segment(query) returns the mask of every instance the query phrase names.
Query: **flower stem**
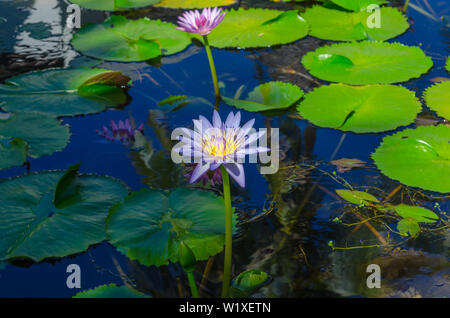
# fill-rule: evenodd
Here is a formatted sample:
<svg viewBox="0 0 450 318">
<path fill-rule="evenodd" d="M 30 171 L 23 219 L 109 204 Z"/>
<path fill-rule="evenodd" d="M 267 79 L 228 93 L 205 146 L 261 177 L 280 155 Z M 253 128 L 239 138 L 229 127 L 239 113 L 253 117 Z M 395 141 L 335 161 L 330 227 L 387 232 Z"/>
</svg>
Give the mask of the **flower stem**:
<svg viewBox="0 0 450 318">
<path fill-rule="evenodd" d="M 211 71 L 212 78 L 214 86 L 216 100 L 217 102 L 220 98 L 220 93 L 217 75 L 213 58 L 210 46 L 206 35 L 203 36 L 204 44 L 208 58 L 209 63 Z"/>
<path fill-rule="evenodd" d="M 188 280 L 192 295 L 193 298 L 199 298 L 198 291 L 195 280 L 193 273 L 194 272 L 187 272 L 186 275 L 187 273 Z"/>
<path fill-rule="evenodd" d="M 232 236 L 232 217 L 231 202 L 230 185 L 228 173 L 222 164 L 221 168 L 223 187 L 225 210 L 225 248 L 224 269 L 222 285 L 222 298 L 226 298 L 229 297 L 229 293 L 231 276 Z"/>
<path fill-rule="evenodd" d="M 406 0 L 404 4 L 403 11 L 404 12 L 406 12 L 408 5 L 410 0 Z"/>
</svg>

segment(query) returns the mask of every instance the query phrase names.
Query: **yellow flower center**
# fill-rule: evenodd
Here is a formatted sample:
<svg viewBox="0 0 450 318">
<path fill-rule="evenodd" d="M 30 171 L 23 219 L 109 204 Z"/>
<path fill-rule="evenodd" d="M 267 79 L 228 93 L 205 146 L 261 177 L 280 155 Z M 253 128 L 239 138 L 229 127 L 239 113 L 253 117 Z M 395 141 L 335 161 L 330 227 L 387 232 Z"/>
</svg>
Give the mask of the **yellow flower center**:
<svg viewBox="0 0 450 318">
<path fill-rule="evenodd" d="M 219 136 L 215 135 L 209 136 L 204 136 L 202 142 L 202 147 L 204 152 L 216 158 L 225 159 L 227 156 L 236 152 L 239 146 L 235 139 L 235 134 L 230 134 L 226 135 L 221 133 Z"/>
</svg>

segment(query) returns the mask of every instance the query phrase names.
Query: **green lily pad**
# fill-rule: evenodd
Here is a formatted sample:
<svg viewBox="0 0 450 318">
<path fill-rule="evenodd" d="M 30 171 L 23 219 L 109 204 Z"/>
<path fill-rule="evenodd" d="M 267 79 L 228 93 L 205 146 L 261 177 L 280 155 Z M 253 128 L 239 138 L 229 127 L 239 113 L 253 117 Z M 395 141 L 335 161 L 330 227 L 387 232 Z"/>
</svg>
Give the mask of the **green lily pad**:
<svg viewBox="0 0 450 318">
<path fill-rule="evenodd" d="M 118 286 L 114 284 L 106 285 L 99 286 L 93 289 L 86 290 L 78 293 L 71 298 L 151 298 L 151 297 L 136 290 L 130 288 L 126 286 Z"/>
<path fill-rule="evenodd" d="M 306 36 L 308 31 L 308 26 L 305 20 L 298 15 L 297 11 L 281 11 L 265 9 L 250 9 L 246 10 L 241 8 L 237 10 L 228 10 L 224 19 L 210 34 L 208 37 L 210 45 L 220 48 L 230 47 L 239 48 L 265 47 L 293 42 Z"/>
<path fill-rule="evenodd" d="M 43 113 L 55 116 L 67 116 L 100 112 L 110 107 L 125 104 L 127 97 L 122 87 L 131 79 L 121 73 L 98 68 L 76 68 L 70 69 L 37 71 L 13 77 L 7 80 L 6 84 L 0 86 L 0 108 L 10 112 L 22 111 Z"/>
<path fill-rule="evenodd" d="M 359 205 L 370 203 L 378 203 L 380 202 L 377 198 L 370 194 L 369 193 L 355 190 L 339 189 L 335 191 L 340 197 L 349 202 L 354 204 Z"/>
<path fill-rule="evenodd" d="M 298 86 L 288 83 L 274 81 L 258 85 L 253 91 L 249 93 L 248 97 L 244 100 L 223 97 L 223 100 L 228 104 L 247 111 L 255 112 L 279 109 L 284 109 L 290 107 L 302 97 L 304 93 Z"/>
<path fill-rule="evenodd" d="M 373 160 L 383 174 L 406 185 L 439 192 L 446 193 L 450 192 L 450 178 L 445 176 L 450 176 L 450 127 L 443 125 L 437 126 L 421 126 L 414 129 L 407 129 L 390 136 L 385 137 L 380 145 L 372 155 Z"/>
<path fill-rule="evenodd" d="M 402 217 L 405 218 L 411 218 L 418 222 L 430 223 L 434 223 L 438 220 L 438 216 L 433 212 L 432 211 L 422 207 L 418 206 L 410 206 L 402 204 L 391 207 Z"/>
<path fill-rule="evenodd" d="M 4 169 L 9 168 L 15 166 L 20 166 L 26 162 L 27 154 L 27 145 L 25 141 L 20 138 L 4 137 L 0 136 L 0 169 Z"/>
<path fill-rule="evenodd" d="M 139 8 L 149 6 L 157 3 L 162 0 L 68 0 L 72 3 L 77 4 L 84 8 L 95 10 L 110 11 L 116 11 L 128 9 Z"/>
<path fill-rule="evenodd" d="M 75 49 L 86 55 L 106 60 L 121 61 L 125 62 L 136 61 L 143 61 L 157 57 L 161 55 L 168 55 L 177 53 L 183 50 L 191 43 L 191 39 L 185 32 L 177 30 L 173 24 L 166 22 L 144 18 L 136 20 L 129 20 L 123 16 L 113 15 L 100 24 L 89 24 L 81 28 L 73 37 L 72 44 Z"/>
<path fill-rule="evenodd" d="M 178 248 L 180 241 L 184 241 L 193 252 L 197 260 L 205 260 L 222 251 L 224 243 L 225 215 L 223 199 L 209 192 L 184 188 L 177 188 L 166 195 L 159 191 L 146 189 L 136 192 L 125 198 L 124 202 L 112 208 L 107 221 L 107 232 L 111 243 L 121 252 L 132 260 L 137 260 L 141 263 L 148 266 L 154 265 L 156 266 L 167 265 L 169 261 L 178 263 L 179 255 Z"/>
<path fill-rule="evenodd" d="M 445 68 L 449 73 L 450 71 L 450 56 L 448 59 L 447 57 L 447 61 L 445 67 Z"/>
<path fill-rule="evenodd" d="M 343 84 L 330 84 L 332 85 L 322 86 L 307 94 L 302 102 L 298 105 L 298 110 L 302 117 L 307 119 L 316 125 L 322 127 L 327 127 L 359 133 L 380 132 L 394 129 L 400 126 L 411 124 L 423 107 L 413 92 L 401 86 L 388 85 L 351 86 Z"/>
<path fill-rule="evenodd" d="M 310 27 L 310 35 L 321 39 L 342 41 L 365 40 L 367 39 L 383 41 L 393 38 L 405 32 L 409 27 L 406 16 L 396 9 L 391 7 L 384 7 L 380 9 L 381 21 L 381 28 L 370 28 L 367 23 L 368 17 L 372 14 L 366 11 L 356 12 L 348 12 L 337 10 L 329 9 L 319 6 L 314 6 L 306 11 L 302 16 L 307 20 Z"/>
<path fill-rule="evenodd" d="M 402 236 L 408 236 L 408 234 L 413 237 L 417 235 L 420 231 L 420 227 L 416 220 L 413 219 L 408 217 L 403 219 L 398 222 L 397 227 L 398 230 Z"/>
<path fill-rule="evenodd" d="M 180 8 L 188 9 L 201 8 L 214 7 L 227 6 L 231 5 L 237 2 L 237 0 L 161 0 L 155 7 L 175 8 L 173 9 Z"/>
<path fill-rule="evenodd" d="M 438 115 L 450 121 L 450 81 L 443 81 L 432 86 L 428 87 L 424 93 L 424 99 L 427 105 L 430 109 L 435 111 Z"/>
<path fill-rule="evenodd" d="M 28 146 L 28 156 L 35 158 L 52 154 L 65 148 L 68 143 L 70 136 L 69 125 L 61 125 L 60 121 L 53 117 L 41 114 L 18 112 L 19 113 L 8 114 L 7 116 L 0 118 L 0 136 L 10 138 L 19 138 L 26 142 Z"/>
<path fill-rule="evenodd" d="M 381 5 L 387 3 L 387 1 L 383 0 L 331 0 L 333 3 L 345 9 L 356 12 L 360 12 L 363 8 L 365 10 L 368 6 L 372 4 Z"/>
<path fill-rule="evenodd" d="M 78 179 L 78 201 L 66 206 L 62 209 L 56 208 L 53 202 L 55 189 L 64 172 L 41 172 L 20 177 L 2 182 L 0 186 L 0 229 L 2 236 L 0 243 L 0 259 L 29 258 L 37 262 L 50 257 L 62 257 L 84 251 L 91 245 L 103 241 L 105 237 L 104 225 L 110 207 L 115 203 L 121 200 L 127 193 L 127 189 L 119 182 L 110 178 L 91 175 L 81 175 Z"/>
<path fill-rule="evenodd" d="M 427 72 L 433 65 L 431 58 L 427 57 L 419 47 L 411 47 L 398 43 L 391 43 L 365 41 L 354 43 L 339 43 L 321 47 L 312 52 L 307 53 L 302 60 L 302 64 L 315 76 L 326 81 L 339 82 L 350 84 L 369 84 L 402 82 L 417 77 Z"/>
</svg>

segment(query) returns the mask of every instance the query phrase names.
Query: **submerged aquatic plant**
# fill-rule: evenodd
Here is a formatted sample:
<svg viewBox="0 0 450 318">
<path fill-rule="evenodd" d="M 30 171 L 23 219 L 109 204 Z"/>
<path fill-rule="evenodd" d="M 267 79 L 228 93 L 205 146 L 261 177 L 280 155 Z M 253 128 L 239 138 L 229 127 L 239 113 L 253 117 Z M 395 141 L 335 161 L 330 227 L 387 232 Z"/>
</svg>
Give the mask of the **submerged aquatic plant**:
<svg viewBox="0 0 450 318">
<path fill-rule="evenodd" d="M 118 140 L 126 146 L 135 140 L 136 131 L 137 131 L 143 134 L 144 128 L 143 123 L 136 129 L 130 122 L 128 118 L 124 120 L 126 121 L 119 120 L 117 124 L 112 119 L 110 122 L 110 130 L 105 126 L 102 127 L 102 130 L 96 130 L 97 134 L 105 138 L 109 141 L 113 141 Z"/>
<path fill-rule="evenodd" d="M 234 113 L 230 112 L 225 122 L 223 122 L 218 112 L 214 109 L 212 124 L 203 116 L 199 116 L 199 120 L 194 120 L 195 131 L 187 129 L 182 131 L 187 132 L 186 140 L 183 138 L 182 146 L 174 146 L 172 152 L 179 153 L 182 151 L 186 156 L 185 150 L 189 150 L 189 154 L 193 154 L 194 160 L 197 164 L 190 176 L 190 183 L 193 183 L 206 177 L 212 171 L 216 171 L 220 168 L 222 178 L 225 210 L 225 253 L 222 297 L 228 297 L 230 288 L 231 270 L 232 240 L 232 213 L 230 187 L 229 174 L 241 187 L 245 187 L 245 177 L 243 163 L 246 155 L 256 154 L 269 151 L 268 148 L 257 146 L 257 141 L 265 134 L 258 132 L 251 132 L 255 119 L 251 119 L 241 127 L 241 116 L 240 112 Z M 185 146 L 190 149 L 183 148 Z"/>
<path fill-rule="evenodd" d="M 222 9 L 217 7 L 213 8 L 205 8 L 201 13 L 197 10 L 188 11 L 178 18 L 178 25 L 177 29 L 185 32 L 198 34 L 202 36 L 204 44 L 207 54 L 212 76 L 215 92 L 216 100 L 220 100 L 220 93 L 218 81 L 215 67 L 210 46 L 207 37 L 210 32 L 221 23 L 225 16 L 225 12 L 222 13 Z"/>
</svg>

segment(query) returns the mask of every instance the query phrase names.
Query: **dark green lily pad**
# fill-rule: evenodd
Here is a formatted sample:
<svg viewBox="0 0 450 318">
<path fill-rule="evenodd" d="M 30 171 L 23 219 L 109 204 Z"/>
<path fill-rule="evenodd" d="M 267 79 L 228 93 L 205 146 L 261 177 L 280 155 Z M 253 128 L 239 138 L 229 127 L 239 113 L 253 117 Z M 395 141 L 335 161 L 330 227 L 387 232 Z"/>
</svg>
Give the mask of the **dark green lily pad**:
<svg viewBox="0 0 450 318">
<path fill-rule="evenodd" d="M 28 146 L 28 156 L 35 158 L 52 154 L 65 148 L 68 143 L 70 136 L 69 125 L 62 125 L 60 121 L 53 117 L 41 114 L 18 112 L 19 113 L 8 114 L 5 116 L 0 118 L 0 136 L 10 138 L 19 138 L 26 142 Z"/>
<path fill-rule="evenodd" d="M 379 6 L 388 2 L 385 0 L 331 0 L 333 3 L 347 10 L 353 11 L 355 12 L 359 12 L 363 9 L 365 10 L 368 6 L 372 4 L 379 5 Z"/>
<path fill-rule="evenodd" d="M 129 20 L 123 16 L 113 15 L 100 24 L 89 24 L 81 28 L 74 36 L 72 43 L 75 49 L 86 55 L 106 60 L 121 61 L 127 62 L 134 61 L 143 61 L 157 57 L 161 55 L 168 55 L 180 52 L 186 48 L 191 42 L 191 40 L 187 33 L 177 30 L 173 24 L 166 22 L 144 18 L 136 20 Z"/>
<path fill-rule="evenodd" d="M 372 157 L 381 172 L 391 178 L 399 181 L 406 185 L 439 192 L 446 193 L 450 192 L 450 173 L 450 127 L 443 125 L 437 126 L 421 126 L 414 129 L 407 129 L 390 136 L 385 137 L 380 145 L 372 155 Z"/>
<path fill-rule="evenodd" d="M 427 105 L 430 109 L 435 111 L 438 115 L 450 121 L 450 80 L 448 81 L 444 81 L 436 84 L 432 86 L 428 87 L 424 93 L 424 98 Z"/>
<path fill-rule="evenodd" d="M 237 10 L 228 10 L 224 20 L 208 35 L 209 43 L 213 46 L 223 48 L 227 47 L 242 48 L 265 47 L 293 42 L 306 36 L 308 31 L 308 26 L 305 20 L 298 15 L 297 11 L 281 11 L 265 9 L 250 9 L 246 10 L 241 8 Z"/>
<path fill-rule="evenodd" d="M 0 169 L 4 169 L 9 168 L 13 166 L 20 166 L 26 162 L 27 154 L 27 146 L 26 142 L 19 138 L 4 137 L 0 136 Z"/>
<path fill-rule="evenodd" d="M 13 77 L 7 80 L 6 84 L 0 86 L 0 108 L 10 112 L 22 111 L 43 113 L 55 116 L 68 116 L 82 114 L 96 113 L 115 106 L 125 103 L 127 98 L 123 88 L 130 79 L 121 73 L 98 68 L 77 68 L 69 69 L 37 71 Z"/>
<path fill-rule="evenodd" d="M 339 189 L 335 191 L 340 197 L 349 202 L 358 205 L 366 204 L 371 203 L 379 203 L 379 200 L 375 197 L 369 193 L 355 190 Z"/>
<path fill-rule="evenodd" d="M 179 257 L 178 246 L 181 240 L 190 247 L 197 260 L 205 260 L 222 251 L 224 243 L 225 217 L 223 199 L 209 192 L 184 188 L 177 188 L 166 195 L 159 191 L 146 189 L 136 192 L 125 198 L 124 202 L 113 207 L 107 221 L 107 232 L 111 243 L 120 251 L 132 260 L 137 260 L 141 263 L 148 266 L 154 265 L 156 266 L 167 265 L 169 261 L 178 262 Z"/>
<path fill-rule="evenodd" d="M 350 84 L 370 84 L 403 82 L 413 78 L 419 77 L 430 69 L 433 64 L 431 58 L 427 57 L 419 47 L 411 47 L 398 43 L 391 43 L 364 41 L 355 43 L 339 43 L 321 47 L 312 52 L 307 53 L 302 60 L 302 64 L 315 76 L 326 81 L 339 82 Z"/>
<path fill-rule="evenodd" d="M 401 86 L 388 85 L 351 86 L 343 84 L 333 84 L 326 86 L 322 86 L 307 94 L 298 107 L 300 115 L 318 126 L 332 128 L 359 133 L 380 132 L 394 129 L 400 126 L 411 124 L 423 107 L 413 92 Z"/>
<path fill-rule="evenodd" d="M 306 11 L 303 16 L 307 21 L 310 26 L 309 35 L 322 39 L 342 41 L 365 40 L 369 39 L 383 41 L 393 38 L 405 32 L 409 27 L 406 16 L 396 9 L 391 7 L 384 7 L 380 9 L 381 21 L 380 28 L 372 28 L 367 24 L 368 17 L 372 14 L 366 11 L 356 12 L 347 12 L 338 10 L 328 9 L 321 6 L 314 6 Z"/>
<path fill-rule="evenodd" d="M 253 112 L 272 110 L 286 109 L 291 106 L 301 98 L 305 94 L 298 86 L 288 83 L 274 81 L 262 84 L 256 87 L 253 91 L 249 93 L 248 97 L 244 100 L 223 97 L 223 100 L 228 104 L 238 108 Z"/>
<path fill-rule="evenodd" d="M 72 3 L 77 4 L 85 8 L 94 10 L 111 11 L 117 11 L 136 8 L 140 8 L 152 5 L 157 3 L 162 0 L 68 0 Z"/>
<path fill-rule="evenodd" d="M 151 297 L 136 290 L 130 288 L 126 286 L 118 286 L 114 284 L 106 285 L 99 286 L 93 289 L 86 290 L 78 293 L 71 298 L 151 298 Z"/>
<path fill-rule="evenodd" d="M 0 243 L 0 259 L 29 258 L 37 262 L 50 257 L 62 257 L 84 251 L 91 245 L 103 241 L 105 237 L 105 220 L 112 205 L 121 200 L 126 195 L 127 191 L 123 184 L 110 178 L 91 175 L 81 175 L 78 179 L 78 201 L 59 209 L 53 203 L 55 190 L 60 179 L 65 174 L 61 172 L 41 172 L 5 181 L 0 184 L 0 229 L 2 236 Z"/>
</svg>

